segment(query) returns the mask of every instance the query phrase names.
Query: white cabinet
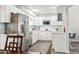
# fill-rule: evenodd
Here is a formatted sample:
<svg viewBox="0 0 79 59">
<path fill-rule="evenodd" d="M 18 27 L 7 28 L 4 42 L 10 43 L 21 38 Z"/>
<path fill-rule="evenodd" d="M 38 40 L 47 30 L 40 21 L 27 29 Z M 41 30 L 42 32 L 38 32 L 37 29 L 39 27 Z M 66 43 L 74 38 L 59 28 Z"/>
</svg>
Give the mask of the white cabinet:
<svg viewBox="0 0 79 59">
<path fill-rule="evenodd" d="M 39 32 L 37 31 L 33 31 L 32 38 L 32 44 L 39 40 Z"/>
<path fill-rule="evenodd" d="M 56 52 L 62 52 L 69 53 L 69 39 L 68 41 L 67 37 L 65 33 L 53 33 L 53 42 L 52 40 L 53 44 L 53 48 L 55 51 Z"/>
<path fill-rule="evenodd" d="M 3 34 L 0 34 L 0 49 L 4 49 L 5 48 L 5 44 L 7 35 Z"/>
<path fill-rule="evenodd" d="M 5 17 L 6 15 L 5 22 L 9 23 L 7 22 L 11 22 L 11 16 L 10 7 L 8 6 L 6 6 L 6 11 L 5 15 L 6 13 Z"/>
<path fill-rule="evenodd" d="M 39 31 L 39 40 L 52 40 L 52 32 L 46 31 Z"/>
<path fill-rule="evenodd" d="M 10 21 L 11 14 L 10 11 L 10 7 L 9 6 L 1 5 L 0 8 L 0 22 L 5 23 L 9 23 Z"/>
</svg>

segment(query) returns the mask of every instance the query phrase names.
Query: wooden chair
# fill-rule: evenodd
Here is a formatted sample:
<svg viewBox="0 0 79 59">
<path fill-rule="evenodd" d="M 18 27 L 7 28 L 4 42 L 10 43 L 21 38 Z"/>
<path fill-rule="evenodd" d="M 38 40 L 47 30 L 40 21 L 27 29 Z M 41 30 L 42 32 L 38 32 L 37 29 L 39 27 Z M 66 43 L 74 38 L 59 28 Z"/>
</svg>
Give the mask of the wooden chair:
<svg viewBox="0 0 79 59">
<path fill-rule="evenodd" d="M 22 46 L 23 36 L 17 35 L 8 35 L 6 39 L 5 50 L 7 54 L 18 54 L 22 53 Z"/>
</svg>

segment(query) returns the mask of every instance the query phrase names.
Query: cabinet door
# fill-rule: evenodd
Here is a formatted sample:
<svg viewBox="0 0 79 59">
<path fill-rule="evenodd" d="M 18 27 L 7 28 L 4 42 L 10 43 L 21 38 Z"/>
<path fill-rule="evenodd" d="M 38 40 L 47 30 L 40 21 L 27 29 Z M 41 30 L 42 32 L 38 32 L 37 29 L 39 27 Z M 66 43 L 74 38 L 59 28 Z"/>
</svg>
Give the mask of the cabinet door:
<svg viewBox="0 0 79 59">
<path fill-rule="evenodd" d="M 5 6 L 1 5 L 0 8 L 0 22 L 4 22 L 6 17 L 5 16 L 5 10 L 6 10 Z"/>
<path fill-rule="evenodd" d="M 52 40 L 52 32 L 40 31 L 39 34 L 39 39 L 42 40 Z"/>
<path fill-rule="evenodd" d="M 39 38 L 38 31 L 33 31 L 32 39 L 33 37 L 32 41 L 32 45 L 33 44 L 38 41 Z"/>
<path fill-rule="evenodd" d="M 1 46 L 2 42 L 1 35 L 0 36 L 0 50 L 1 48 L 2 44 Z"/>
<path fill-rule="evenodd" d="M 8 6 L 6 6 L 5 17 L 6 18 L 5 21 L 6 23 L 10 23 L 11 21 L 11 16 L 10 7 Z"/>
<path fill-rule="evenodd" d="M 54 48 L 56 52 L 65 52 L 69 53 L 69 47 L 68 42 L 69 42 L 66 37 L 66 34 L 53 34 L 53 48 Z"/>
<path fill-rule="evenodd" d="M 7 6 L 1 5 L 0 8 L 0 22 L 5 22 L 3 23 L 7 22 L 5 23 L 10 22 L 10 10 L 9 6 Z"/>
<path fill-rule="evenodd" d="M 52 40 L 52 32 L 44 32 L 43 36 L 43 40 Z"/>
<path fill-rule="evenodd" d="M 4 49 L 5 48 L 6 36 L 7 35 L 1 34 L 0 37 L 0 49 Z"/>
</svg>

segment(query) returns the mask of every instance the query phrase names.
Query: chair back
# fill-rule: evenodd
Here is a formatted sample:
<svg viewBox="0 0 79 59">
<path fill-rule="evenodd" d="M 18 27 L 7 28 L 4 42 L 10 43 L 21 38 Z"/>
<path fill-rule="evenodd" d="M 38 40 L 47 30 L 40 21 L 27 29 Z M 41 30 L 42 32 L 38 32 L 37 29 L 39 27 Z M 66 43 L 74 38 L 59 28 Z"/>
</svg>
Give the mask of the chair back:
<svg viewBox="0 0 79 59">
<path fill-rule="evenodd" d="M 76 33 L 69 33 L 69 38 L 75 38 L 76 37 Z"/>
<path fill-rule="evenodd" d="M 22 51 L 22 44 L 23 36 L 19 35 L 8 35 L 6 39 L 5 47 L 5 51 L 7 51 L 11 53 L 23 52 Z"/>
</svg>

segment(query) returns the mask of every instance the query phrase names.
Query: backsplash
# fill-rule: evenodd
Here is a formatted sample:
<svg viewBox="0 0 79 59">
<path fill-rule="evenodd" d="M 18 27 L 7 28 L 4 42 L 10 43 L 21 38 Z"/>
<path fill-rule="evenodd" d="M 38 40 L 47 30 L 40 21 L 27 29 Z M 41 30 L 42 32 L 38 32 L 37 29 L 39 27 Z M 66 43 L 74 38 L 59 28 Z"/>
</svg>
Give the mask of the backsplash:
<svg viewBox="0 0 79 59">
<path fill-rule="evenodd" d="M 7 24 L 5 24 L 5 33 L 9 34 L 10 33 L 17 33 L 17 24 L 11 23 Z"/>
<path fill-rule="evenodd" d="M 5 32 L 5 24 L 4 23 L 0 23 L 0 34 L 6 33 Z"/>
</svg>

